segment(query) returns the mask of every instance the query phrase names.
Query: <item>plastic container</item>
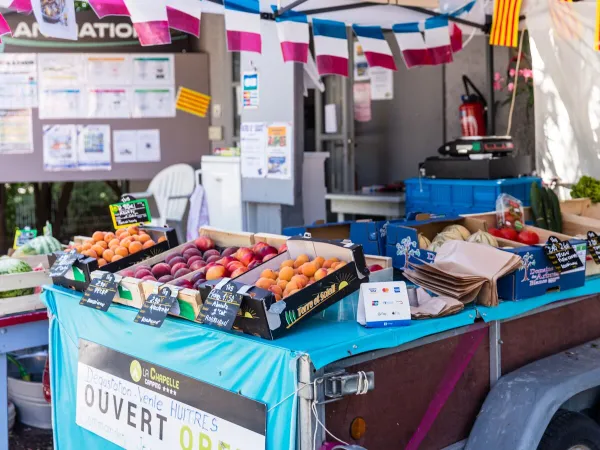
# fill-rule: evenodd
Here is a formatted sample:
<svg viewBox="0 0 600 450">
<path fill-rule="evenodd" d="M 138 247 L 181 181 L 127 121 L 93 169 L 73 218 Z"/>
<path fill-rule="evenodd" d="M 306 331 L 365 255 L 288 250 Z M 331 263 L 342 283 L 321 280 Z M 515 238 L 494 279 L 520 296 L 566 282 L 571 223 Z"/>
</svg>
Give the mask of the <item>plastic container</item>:
<svg viewBox="0 0 600 450">
<path fill-rule="evenodd" d="M 503 193 L 509 194 L 523 202 L 523 206 L 530 206 L 530 193 L 531 185 L 534 181 L 541 185 L 541 179 L 537 177 L 525 177 L 521 178 L 492 180 L 462 180 L 444 179 L 414 178 L 405 180 L 406 190 L 406 214 L 417 212 L 454 215 L 463 214 L 471 214 L 492 211 L 496 210 L 496 198 Z"/>
<path fill-rule="evenodd" d="M 9 363 L 8 368 L 8 395 L 11 401 L 15 404 L 18 414 L 20 422 L 26 425 L 42 429 L 52 429 L 51 406 L 46 400 L 44 396 L 42 384 L 42 377 L 47 357 L 45 354 L 36 354 L 32 355 L 28 355 L 17 358 L 31 376 L 31 381 L 23 381 L 20 377 L 18 368 L 13 364 Z"/>
</svg>

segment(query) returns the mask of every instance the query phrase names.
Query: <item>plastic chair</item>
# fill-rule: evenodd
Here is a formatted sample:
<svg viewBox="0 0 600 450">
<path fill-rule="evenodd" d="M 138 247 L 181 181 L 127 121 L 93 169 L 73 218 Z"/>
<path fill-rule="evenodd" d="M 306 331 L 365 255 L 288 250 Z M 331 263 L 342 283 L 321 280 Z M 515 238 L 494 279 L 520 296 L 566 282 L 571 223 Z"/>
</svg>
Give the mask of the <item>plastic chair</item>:
<svg viewBox="0 0 600 450">
<path fill-rule="evenodd" d="M 184 242 L 185 237 L 185 233 L 183 229 L 183 220 L 187 207 L 188 201 L 195 187 L 195 171 L 190 165 L 184 164 L 175 164 L 164 169 L 156 175 L 150 184 L 146 192 L 133 193 L 129 194 L 136 198 L 143 198 L 154 197 L 158 209 L 159 217 L 153 217 L 152 221 L 152 225 L 157 226 L 162 226 L 169 225 L 176 230 L 180 242 Z"/>
</svg>

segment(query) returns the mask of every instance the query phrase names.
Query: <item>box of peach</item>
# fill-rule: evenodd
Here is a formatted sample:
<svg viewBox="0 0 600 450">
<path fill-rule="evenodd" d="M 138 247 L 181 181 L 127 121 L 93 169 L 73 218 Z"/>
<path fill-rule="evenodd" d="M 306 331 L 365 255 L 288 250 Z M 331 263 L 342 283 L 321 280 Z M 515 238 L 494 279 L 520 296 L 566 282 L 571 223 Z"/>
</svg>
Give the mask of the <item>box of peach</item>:
<svg viewBox="0 0 600 450">
<path fill-rule="evenodd" d="M 263 262 L 250 269 L 241 269 L 241 273 L 230 282 L 242 296 L 241 306 L 233 323 L 233 329 L 272 340 L 286 334 L 289 330 L 306 322 L 308 318 L 330 306 L 356 291 L 363 282 L 368 282 L 369 278 L 362 246 L 347 242 L 339 242 L 320 240 L 298 236 L 286 240 L 286 249 L 280 253 L 263 258 Z M 221 280 L 209 280 L 199 286 L 202 298 L 207 300 L 212 290 Z M 256 252 L 268 244 L 255 244 L 254 250 L 248 249 L 241 253 Z M 199 321 L 209 323 L 203 315 L 204 307 L 199 315 Z"/>
</svg>

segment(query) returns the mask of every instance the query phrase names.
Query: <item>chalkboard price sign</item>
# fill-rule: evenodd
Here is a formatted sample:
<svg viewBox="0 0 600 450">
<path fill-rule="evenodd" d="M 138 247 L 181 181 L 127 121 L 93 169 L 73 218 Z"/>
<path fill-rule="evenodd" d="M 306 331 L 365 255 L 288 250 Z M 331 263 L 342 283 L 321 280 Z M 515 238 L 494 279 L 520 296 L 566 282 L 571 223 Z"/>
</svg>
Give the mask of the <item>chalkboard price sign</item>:
<svg viewBox="0 0 600 450">
<path fill-rule="evenodd" d="M 579 256 L 576 251 L 568 241 L 562 241 L 554 236 L 550 236 L 543 248 L 547 256 L 550 260 L 554 268 L 558 273 L 562 273 L 583 267 L 583 264 Z"/>
<path fill-rule="evenodd" d="M 596 233 L 592 231 L 588 231 L 587 236 L 587 244 L 588 250 L 593 259 L 596 264 L 600 264 L 600 238 Z"/>
<path fill-rule="evenodd" d="M 142 307 L 135 318 L 134 322 L 158 328 L 160 328 L 164 322 L 168 313 L 171 311 L 178 315 L 179 307 L 177 299 L 179 288 L 172 286 L 163 285 L 159 288 L 158 293 L 154 293 L 148 296 Z"/>
<path fill-rule="evenodd" d="M 65 275 L 72 267 L 75 262 L 83 256 L 79 254 L 74 250 L 70 251 L 64 252 L 58 256 L 56 260 L 50 269 L 49 273 L 50 277 L 61 277 Z"/>
<path fill-rule="evenodd" d="M 117 203 L 109 206 L 114 228 L 117 229 L 127 227 L 131 225 L 146 224 L 151 223 L 151 217 L 149 205 L 147 199 L 134 200 Z"/>
<path fill-rule="evenodd" d="M 101 277 L 93 278 L 90 284 L 86 290 L 80 302 L 81 305 L 105 312 L 109 309 L 117 292 L 119 282 L 122 277 L 114 274 L 105 272 Z"/>
<path fill-rule="evenodd" d="M 243 295 L 237 292 L 236 286 L 231 282 L 220 288 L 214 288 L 209 294 L 207 298 L 204 302 L 198 316 L 198 320 L 202 323 L 224 329 L 230 330 L 240 309 L 243 298 Z"/>
</svg>

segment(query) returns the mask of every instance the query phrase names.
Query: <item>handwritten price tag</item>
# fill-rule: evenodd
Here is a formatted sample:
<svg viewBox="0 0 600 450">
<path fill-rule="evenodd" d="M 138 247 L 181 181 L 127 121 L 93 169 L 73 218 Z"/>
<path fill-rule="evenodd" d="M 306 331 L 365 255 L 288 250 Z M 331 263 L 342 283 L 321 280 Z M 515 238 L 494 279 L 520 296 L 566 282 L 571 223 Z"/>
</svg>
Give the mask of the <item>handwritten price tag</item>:
<svg viewBox="0 0 600 450">
<path fill-rule="evenodd" d="M 175 314 L 178 309 L 178 304 L 177 299 L 179 288 L 174 286 L 167 286 L 163 285 L 159 289 L 158 293 L 151 294 L 146 300 L 134 320 L 134 322 L 158 328 L 160 328 L 170 311 L 174 311 Z"/>
<path fill-rule="evenodd" d="M 550 236 L 547 242 L 544 246 L 544 251 L 551 262 L 554 268 L 559 274 L 565 272 L 583 267 L 583 263 L 569 241 L 562 241 L 554 236 Z"/>
<path fill-rule="evenodd" d="M 198 316 L 198 320 L 205 324 L 214 326 L 220 328 L 230 330 L 240 309 L 243 298 L 243 295 L 237 292 L 237 287 L 231 282 L 220 288 L 214 288 L 209 294 L 203 304 L 200 312 Z"/>
<path fill-rule="evenodd" d="M 81 305 L 105 312 L 109 309 L 117 293 L 119 280 L 123 277 L 110 273 L 104 272 L 100 278 L 93 278 L 90 284 L 86 290 L 83 297 L 80 302 Z"/>
</svg>

